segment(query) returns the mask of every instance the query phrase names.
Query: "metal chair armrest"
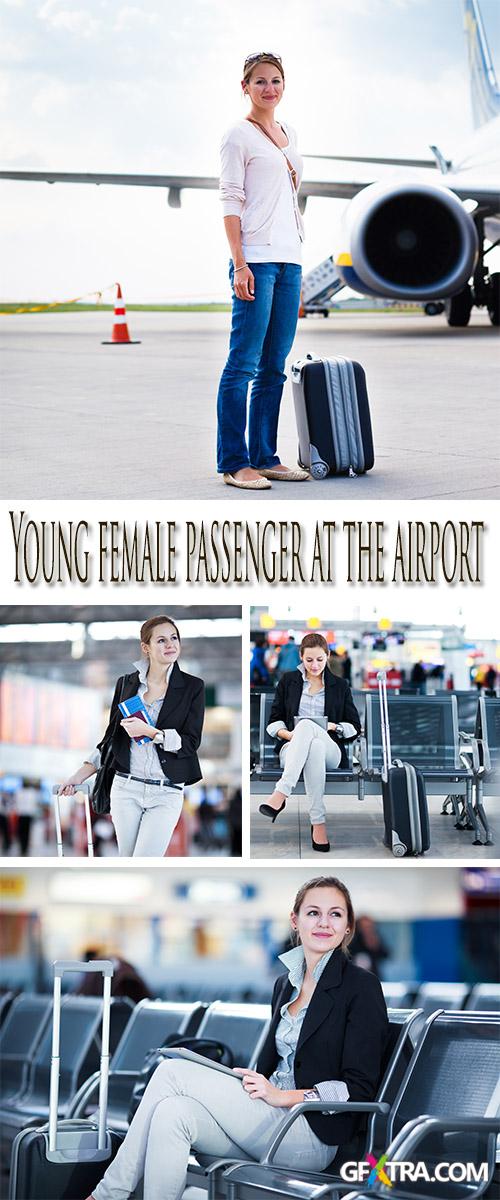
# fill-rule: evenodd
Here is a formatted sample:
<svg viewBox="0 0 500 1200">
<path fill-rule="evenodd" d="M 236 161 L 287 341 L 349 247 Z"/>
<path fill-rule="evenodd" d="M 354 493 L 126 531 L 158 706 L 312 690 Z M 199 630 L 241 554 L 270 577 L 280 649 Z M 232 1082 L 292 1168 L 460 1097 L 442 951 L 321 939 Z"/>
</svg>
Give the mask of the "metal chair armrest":
<svg viewBox="0 0 500 1200">
<path fill-rule="evenodd" d="M 344 1113 L 376 1113 L 382 1115 L 388 1114 L 390 1110 L 390 1105 L 383 1102 L 342 1102 L 320 1100 L 316 1101 L 304 1101 L 292 1107 L 288 1115 L 283 1118 L 271 1140 L 266 1152 L 261 1160 L 262 1164 L 272 1164 L 276 1153 L 284 1137 L 299 1116 L 305 1113 L 314 1111 L 331 1114 Z"/>
<path fill-rule="evenodd" d="M 100 1072 L 94 1072 L 81 1086 L 70 1103 L 68 1110 L 67 1116 L 75 1118 L 82 1116 L 86 1105 L 98 1089 L 100 1077 Z M 114 1070 L 116 1071 L 109 1071 L 108 1080 L 108 1086 L 112 1079 L 118 1079 L 134 1083 L 140 1078 L 140 1073 L 137 1071 Z"/>
<path fill-rule="evenodd" d="M 397 1155 L 407 1160 L 412 1156 L 419 1145 L 431 1133 L 475 1132 L 496 1134 L 500 1133 L 500 1116 L 490 1118 L 482 1117 L 473 1117 L 465 1119 L 451 1118 L 436 1118 L 423 1115 L 404 1126 L 392 1144 L 390 1157 L 393 1157 L 393 1152 L 397 1149 Z"/>
<path fill-rule="evenodd" d="M 461 746 L 466 748 L 472 752 L 472 769 L 475 776 L 480 772 L 481 766 L 479 755 L 479 749 L 477 740 L 475 736 L 464 731 L 459 731 L 459 754 Z"/>
<path fill-rule="evenodd" d="M 367 743 L 365 735 L 361 735 L 355 743 L 353 749 L 353 754 L 355 752 L 359 760 L 360 768 L 363 773 L 366 773 L 367 769 Z"/>
<path fill-rule="evenodd" d="M 80 1117 L 84 1109 L 87 1102 L 98 1089 L 100 1077 L 100 1073 L 96 1071 L 85 1080 L 73 1097 L 68 1106 L 66 1114 L 67 1119 Z"/>
</svg>

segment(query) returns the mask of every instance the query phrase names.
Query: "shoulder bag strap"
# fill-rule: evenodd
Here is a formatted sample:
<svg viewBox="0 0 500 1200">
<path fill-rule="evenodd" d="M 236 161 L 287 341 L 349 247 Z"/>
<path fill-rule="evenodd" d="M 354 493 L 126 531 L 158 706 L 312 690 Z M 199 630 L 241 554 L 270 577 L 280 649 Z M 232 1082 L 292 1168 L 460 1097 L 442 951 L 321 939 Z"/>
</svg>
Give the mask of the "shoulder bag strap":
<svg viewBox="0 0 500 1200">
<path fill-rule="evenodd" d="M 111 745 L 115 733 L 122 716 L 119 707 L 119 705 L 123 699 L 128 675 L 123 675 L 122 680 L 114 721 L 114 725 L 111 731 L 108 741 Z"/>
<path fill-rule="evenodd" d="M 260 129 L 263 134 L 282 152 L 285 158 L 295 191 L 297 189 L 297 175 L 285 152 L 284 148 L 279 146 L 279 144 L 261 123 L 252 118 L 248 117 L 246 119 Z"/>
</svg>

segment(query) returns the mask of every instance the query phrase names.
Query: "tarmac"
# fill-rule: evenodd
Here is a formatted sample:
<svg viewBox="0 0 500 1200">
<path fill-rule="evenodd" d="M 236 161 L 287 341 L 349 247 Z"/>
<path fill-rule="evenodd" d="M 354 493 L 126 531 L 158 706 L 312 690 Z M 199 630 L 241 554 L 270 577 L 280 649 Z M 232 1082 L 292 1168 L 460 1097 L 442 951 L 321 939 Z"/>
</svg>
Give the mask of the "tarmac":
<svg viewBox="0 0 500 1200">
<path fill-rule="evenodd" d="M 230 495 L 215 472 L 215 396 L 227 352 L 230 313 L 128 313 L 130 333 L 141 345 L 100 345 L 111 333 L 112 313 L 92 313 L 0 315 L 0 336 L 3 346 L 3 498 L 29 500 L 64 498 L 136 499 L 139 492 L 144 498 L 216 500 Z M 500 361 L 498 336 L 484 311 L 475 311 L 468 329 L 449 329 L 444 317 L 344 313 L 300 320 L 290 362 L 308 352 L 325 357 L 341 354 L 359 360 L 366 370 L 373 422 L 376 460 L 373 472 L 358 478 L 331 478 L 299 484 L 276 484 L 264 493 L 238 491 L 238 501 L 269 504 L 272 499 L 450 499 L 499 498 L 500 423 L 494 377 Z M 290 381 L 286 383 L 278 442 L 282 461 L 294 466 L 298 452 Z"/>
<path fill-rule="evenodd" d="M 251 857 L 255 859 L 312 859 L 316 860 L 349 859 L 403 863 L 408 860 L 395 858 L 383 845 L 383 819 L 381 799 L 376 796 L 368 796 L 361 802 L 354 796 L 330 795 L 326 797 L 327 827 L 331 845 L 329 854 L 312 851 L 307 797 L 299 793 L 289 801 L 285 810 L 274 823 L 259 814 L 258 806 L 268 798 L 262 794 L 251 794 Z M 443 797 L 429 796 L 430 848 L 423 857 L 412 861 L 447 860 L 465 859 L 468 864 L 481 865 L 485 860 L 498 858 L 500 839 L 500 819 L 497 802 L 493 798 L 485 799 L 484 804 L 495 845 L 473 846 L 474 833 L 469 830 L 456 830 L 454 816 L 441 814 Z"/>
</svg>

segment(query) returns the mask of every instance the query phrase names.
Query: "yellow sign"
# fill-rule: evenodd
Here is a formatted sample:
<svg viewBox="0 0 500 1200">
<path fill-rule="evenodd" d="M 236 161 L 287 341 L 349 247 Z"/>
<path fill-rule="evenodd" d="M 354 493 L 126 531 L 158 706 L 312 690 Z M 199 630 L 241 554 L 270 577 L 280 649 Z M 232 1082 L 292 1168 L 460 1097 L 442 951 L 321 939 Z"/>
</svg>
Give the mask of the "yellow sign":
<svg viewBox="0 0 500 1200">
<path fill-rule="evenodd" d="M 268 614 L 264 613 L 260 615 L 260 627 L 263 629 L 273 629 L 276 623 L 273 617 Z"/>
<path fill-rule="evenodd" d="M 0 895 L 6 898 L 19 898 L 25 895 L 27 884 L 25 875 L 0 875 Z"/>
<path fill-rule="evenodd" d="M 384 631 L 389 631 L 392 627 L 392 621 L 387 618 L 380 618 L 378 625 L 379 630 Z"/>
<path fill-rule="evenodd" d="M 307 627 L 310 629 L 316 629 L 320 628 L 322 623 L 320 619 L 316 617 L 312 617 L 307 620 Z"/>
</svg>

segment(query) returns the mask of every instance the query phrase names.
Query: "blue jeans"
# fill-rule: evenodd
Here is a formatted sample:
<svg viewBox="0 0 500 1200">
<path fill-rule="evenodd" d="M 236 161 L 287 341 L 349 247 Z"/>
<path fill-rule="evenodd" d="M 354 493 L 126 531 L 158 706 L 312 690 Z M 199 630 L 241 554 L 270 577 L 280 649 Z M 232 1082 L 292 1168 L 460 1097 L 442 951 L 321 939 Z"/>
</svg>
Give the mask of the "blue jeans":
<svg viewBox="0 0 500 1200">
<path fill-rule="evenodd" d="M 233 473 L 244 467 L 269 468 L 280 463 L 276 451 L 279 410 L 285 380 L 284 365 L 295 336 L 300 299 L 301 268 L 297 263 L 249 263 L 255 280 L 255 299 L 251 301 L 240 300 L 233 292 L 232 322 L 229 355 L 220 381 L 217 402 L 218 426 L 217 453 L 217 468 L 220 473 Z M 245 438 L 247 419 L 247 393 L 250 380 L 252 384 L 250 400 L 248 449 Z M 234 267 L 231 261 L 229 275 L 233 286 Z"/>
</svg>

